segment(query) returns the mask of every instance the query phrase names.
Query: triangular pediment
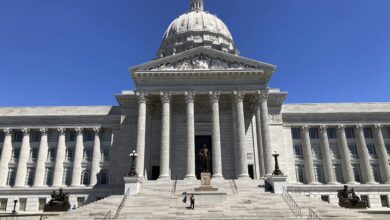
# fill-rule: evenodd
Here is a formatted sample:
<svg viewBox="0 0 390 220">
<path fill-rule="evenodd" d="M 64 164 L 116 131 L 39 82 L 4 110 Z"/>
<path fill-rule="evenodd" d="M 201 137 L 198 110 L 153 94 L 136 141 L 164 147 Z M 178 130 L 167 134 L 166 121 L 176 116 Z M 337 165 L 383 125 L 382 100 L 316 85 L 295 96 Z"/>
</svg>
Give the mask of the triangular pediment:
<svg viewBox="0 0 390 220">
<path fill-rule="evenodd" d="M 156 72 L 167 71 L 171 72 L 180 71 L 194 71 L 192 70 L 200 71 L 204 70 L 211 71 L 217 71 L 254 70 L 258 70 L 266 72 L 272 72 L 275 70 L 275 66 L 270 64 L 265 63 L 242 57 L 212 49 L 203 47 L 199 47 L 184 52 L 155 60 L 133 67 L 129 69 L 131 73 L 140 72 Z"/>
</svg>

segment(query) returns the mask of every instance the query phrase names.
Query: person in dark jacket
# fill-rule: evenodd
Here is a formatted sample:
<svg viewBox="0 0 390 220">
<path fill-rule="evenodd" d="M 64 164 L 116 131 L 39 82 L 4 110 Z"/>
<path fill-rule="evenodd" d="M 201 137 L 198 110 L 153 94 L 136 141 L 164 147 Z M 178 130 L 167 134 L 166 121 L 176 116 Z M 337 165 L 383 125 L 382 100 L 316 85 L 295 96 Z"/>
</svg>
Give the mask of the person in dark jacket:
<svg viewBox="0 0 390 220">
<path fill-rule="evenodd" d="M 190 209 L 194 210 L 195 204 L 195 199 L 193 194 L 191 194 L 190 200 L 191 204 L 190 205 Z"/>
</svg>

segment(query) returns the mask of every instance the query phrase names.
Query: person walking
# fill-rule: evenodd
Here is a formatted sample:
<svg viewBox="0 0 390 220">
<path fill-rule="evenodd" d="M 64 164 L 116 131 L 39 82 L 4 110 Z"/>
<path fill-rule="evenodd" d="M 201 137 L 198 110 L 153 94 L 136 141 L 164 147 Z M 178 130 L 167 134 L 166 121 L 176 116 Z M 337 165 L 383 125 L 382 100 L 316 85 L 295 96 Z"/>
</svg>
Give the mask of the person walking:
<svg viewBox="0 0 390 220">
<path fill-rule="evenodd" d="M 190 209 L 194 210 L 195 204 L 195 199 L 193 194 L 191 194 L 190 200 L 191 204 L 190 205 Z"/>
</svg>

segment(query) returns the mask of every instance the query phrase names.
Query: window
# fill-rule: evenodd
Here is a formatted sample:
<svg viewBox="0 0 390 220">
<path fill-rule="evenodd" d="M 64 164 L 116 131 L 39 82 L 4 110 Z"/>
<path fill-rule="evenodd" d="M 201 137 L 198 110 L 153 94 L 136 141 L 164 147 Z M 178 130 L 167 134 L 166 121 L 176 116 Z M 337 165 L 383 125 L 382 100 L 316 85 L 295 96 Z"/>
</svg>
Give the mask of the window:
<svg viewBox="0 0 390 220">
<path fill-rule="evenodd" d="M 84 185 L 89 185 L 90 183 L 90 175 L 89 171 L 85 170 L 82 172 L 81 181 L 82 181 L 81 184 Z"/>
<path fill-rule="evenodd" d="M 39 198 L 39 205 L 38 210 L 41 211 L 43 210 L 46 203 L 46 198 Z"/>
<path fill-rule="evenodd" d="M 7 207 L 8 199 L 7 198 L 3 198 L 1 199 L 0 200 L 0 211 L 5 212 Z"/>
<path fill-rule="evenodd" d="M 102 151 L 101 155 L 102 153 L 101 157 L 102 155 L 101 161 L 105 161 L 103 162 L 109 161 L 109 149 L 106 145 L 105 148 L 104 146 Z"/>
<path fill-rule="evenodd" d="M 316 181 L 321 183 L 325 183 L 324 175 L 323 170 L 323 166 L 319 164 L 316 164 L 314 168 L 315 170 L 315 175 Z"/>
<path fill-rule="evenodd" d="M 27 170 L 26 174 L 25 185 L 32 186 L 33 184 L 35 174 L 35 170 L 33 168 L 29 167 Z"/>
<path fill-rule="evenodd" d="M 385 138 L 390 138 L 390 127 L 384 127 L 382 131 L 384 139 Z"/>
<path fill-rule="evenodd" d="M 373 138 L 372 129 L 368 127 L 364 127 L 366 128 L 363 128 L 364 137 L 368 139 L 372 139 Z"/>
<path fill-rule="evenodd" d="M 309 128 L 309 135 L 311 139 L 319 139 L 318 133 L 318 129 L 316 128 Z"/>
<path fill-rule="evenodd" d="M 291 129 L 292 133 L 292 138 L 295 139 L 301 139 L 301 132 L 299 128 L 293 128 Z"/>
<path fill-rule="evenodd" d="M 339 148 L 337 143 L 332 143 L 328 146 L 330 146 L 331 155 L 334 157 L 332 158 L 339 159 L 341 158 Z"/>
<path fill-rule="evenodd" d="M 19 211 L 24 211 L 22 212 L 26 211 L 27 198 L 20 198 L 19 201 Z"/>
<path fill-rule="evenodd" d="M 386 143 L 385 145 L 387 152 L 387 154 L 390 154 L 390 143 Z"/>
<path fill-rule="evenodd" d="M 79 208 L 83 206 L 84 206 L 85 202 L 85 197 L 77 197 L 77 207 Z"/>
<path fill-rule="evenodd" d="M 71 172 L 70 168 L 66 167 L 64 167 L 63 173 L 63 177 L 62 184 L 65 185 L 69 186 L 71 183 Z"/>
<path fill-rule="evenodd" d="M 361 200 L 366 203 L 367 207 L 370 208 L 369 198 L 368 195 L 361 195 Z"/>
<path fill-rule="evenodd" d="M 329 140 L 330 139 L 336 139 L 336 133 L 335 128 L 327 128 L 327 132 Z"/>
<path fill-rule="evenodd" d="M 36 162 L 38 158 L 38 154 L 39 150 L 38 148 L 32 148 L 30 151 L 30 161 L 35 162 Z"/>
<path fill-rule="evenodd" d="M 51 167 L 47 167 L 45 170 L 45 181 L 46 185 L 51 186 L 53 181 L 53 168 Z"/>
<path fill-rule="evenodd" d="M 355 181 L 359 183 L 361 182 L 361 176 L 360 165 L 358 164 L 354 164 L 352 165 L 353 167 L 353 172 L 355 177 Z"/>
<path fill-rule="evenodd" d="M 30 136 L 30 142 L 34 143 L 35 142 L 40 142 L 41 138 L 41 136 L 40 132 L 36 131 L 31 131 Z"/>
<path fill-rule="evenodd" d="M 48 159 L 47 157 L 48 162 L 54 162 L 56 157 L 56 148 L 52 148 L 54 147 L 48 149 Z"/>
<path fill-rule="evenodd" d="M 357 147 L 355 143 L 350 143 L 349 142 L 348 147 L 350 151 L 350 155 L 351 153 L 352 158 L 358 158 L 358 154 Z"/>
<path fill-rule="evenodd" d="M 106 129 L 102 129 L 102 136 L 101 138 L 103 142 L 110 142 L 112 138 L 112 130 L 108 128 L 104 128 Z"/>
<path fill-rule="evenodd" d="M 342 183 L 344 182 L 343 177 L 342 168 L 340 164 L 334 164 L 333 167 L 336 179 L 337 182 Z"/>
<path fill-rule="evenodd" d="M 76 131 L 74 130 L 69 130 L 67 133 L 67 141 L 70 142 L 74 142 L 76 139 Z"/>
<path fill-rule="evenodd" d="M 99 179 L 99 184 L 102 185 L 107 185 L 108 183 L 108 171 L 104 170 L 100 172 Z"/>
<path fill-rule="evenodd" d="M 325 202 L 330 203 L 329 196 L 327 195 L 321 195 L 321 200 Z"/>
<path fill-rule="evenodd" d="M 304 165 L 296 165 L 296 176 L 297 182 L 301 183 L 305 183 L 305 174 Z"/>
<path fill-rule="evenodd" d="M 366 144 L 369 154 L 371 157 L 375 158 L 377 157 L 376 148 L 375 150 L 375 145 L 371 143 L 367 144 Z"/>
<path fill-rule="evenodd" d="M 14 168 L 10 168 L 8 172 L 7 181 L 7 186 L 12 186 L 10 187 L 14 186 L 15 182 L 16 174 L 16 169 Z"/>
<path fill-rule="evenodd" d="M 86 130 L 84 133 L 84 141 L 86 142 L 90 142 L 94 141 L 94 139 L 95 135 L 93 130 Z"/>
<path fill-rule="evenodd" d="M 377 164 L 371 164 L 372 166 L 373 173 L 375 181 L 379 183 L 381 182 L 381 179 L 379 165 Z"/>
<path fill-rule="evenodd" d="M 298 158 L 303 159 L 303 154 L 302 145 L 300 144 L 294 144 L 294 148 L 295 158 Z"/>
<path fill-rule="evenodd" d="M 17 161 L 19 158 L 20 152 L 20 148 L 13 148 L 12 151 L 11 155 L 12 153 L 11 160 L 13 161 Z"/>
<path fill-rule="evenodd" d="M 50 130 L 48 134 L 48 141 L 51 142 L 55 143 L 58 142 L 59 133 L 58 132 L 54 130 Z"/>
<path fill-rule="evenodd" d="M 66 153 L 65 160 L 70 162 L 73 161 L 74 149 L 75 148 L 66 148 Z"/>
<path fill-rule="evenodd" d="M 83 151 L 83 160 L 85 161 L 89 161 L 87 162 L 91 161 L 92 157 L 92 152 L 91 147 L 85 147 Z"/>
<path fill-rule="evenodd" d="M 13 142 L 22 142 L 23 138 L 23 132 L 21 131 L 15 131 L 13 137 Z"/>
<path fill-rule="evenodd" d="M 5 136 L 4 132 L 0 132 L 0 143 L 3 143 L 5 138 Z"/>
<path fill-rule="evenodd" d="M 353 128 L 347 128 L 345 129 L 346 137 L 349 139 L 354 139 L 355 137 Z"/>
<path fill-rule="evenodd" d="M 319 144 L 312 144 L 312 151 L 314 159 L 322 159 L 322 156 L 320 146 Z"/>
<path fill-rule="evenodd" d="M 382 207 L 389 207 L 388 196 L 386 195 L 382 195 L 380 196 L 381 202 Z"/>
</svg>

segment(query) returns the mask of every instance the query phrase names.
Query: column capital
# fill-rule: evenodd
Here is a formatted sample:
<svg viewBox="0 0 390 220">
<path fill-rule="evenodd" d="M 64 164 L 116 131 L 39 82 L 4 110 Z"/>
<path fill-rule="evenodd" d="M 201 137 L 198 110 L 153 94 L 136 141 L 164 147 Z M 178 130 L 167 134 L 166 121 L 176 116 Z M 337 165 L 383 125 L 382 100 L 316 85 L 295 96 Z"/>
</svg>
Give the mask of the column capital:
<svg viewBox="0 0 390 220">
<path fill-rule="evenodd" d="M 138 102 L 139 104 L 144 103 L 146 103 L 148 98 L 148 93 L 142 91 L 138 91 L 137 90 L 136 95 L 138 99 Z"/>
<path fill-rule="evenodd" d="M 242 102 L 245 96 L 245 91 L 243 90 L 235 90 L 233 93 L 234 101 L 237 102 Z"/>
<path fill-rule="evenodd" d="M 336 130 L 338 133 L 342 133 L 345 132 L 345 125 L 337 125 Z"/>
<path fill-rule="evenodd" d="M 374 132 L 377 133 L 382 133 L 383 126 L 380 124 L 376 124 L 372 127 L 374 128 Z"/>
<path fill-rule="evenodd" d="M 66 129 L 61 127 L 62 128 L 57 128 L 57 130 L 61 136 L 62 135 L 65 134 Z"/>
<path fill-rule="evenodd" d="M 95 134 L 99 134 L 101 130 L 101 127 L 94 127 L 93 130 Z"/>
<path fill-rule="evenodd" d="M 263 90 L 258 90 L 257 93 L 257 98 L 258 102 L 265 101 L 268 99 L 269 95 L 269 89 L 265 89 Z"/>
<path fill-rule="evenodd" d="M 306 133 L 307 132 L 309 131 L 309 125 L 302 125 L 301 128 L 302 132 Z"/>
<path fill-rule="evenodd" d="M 320 125 L 319 128 L 320 132 L 326 132 L 328 127 L 327 125 Z"/>
<path fill-rule="evenodd" d="M 210 91 L 209 94 L 209 99 L 211 103 L 215 103 L 219 102 L 219 100 L 221 92 L 219 91 Z"/>
<path fill-rule="evenodd" d="M 40 128 L 40 131 L 41 135 L 46 135 L 48 133 L 48 129 L 46 128 Z"/>
<path fill-rule="evenodd" d="M 186 104 L 187 103 L 194 103 L 195 99 L 196 93 L 195 91 L 186 91 L 184 94 Z"/>
<path fill-rule="evenodd" d="M 7 128 L 3 128 L 5 129 L 2 129 L 6 136 L 7 135 L 11 135 L 12 133 L 12 129 Z"/>
<path fill-rule="evenodd" d="M 361 124 L 358 124 L 353 127 L 359 132 L 363 131 L 363 127 L 365 127 Z"/>
<path fill-rule="evenodd" d="M 80 128 L 75 128 L 76 133 L 78 134 L 82 134 L 84 130 L 85 129 L 78 127 Z"/>
<path fill-rule="evenodd" d="M 24 135 L 29 135 L 30 129 L 26 128 L 24 128 L 20 130 L 22 131 Z"/>
<path fill-rule="evenodd" d="M 162 104 L 163 103 L 170 103 L 172 92 L 168 91 L 163 91 L 165 92 L 160 92 L 160 96 Z"/>
</svg>

